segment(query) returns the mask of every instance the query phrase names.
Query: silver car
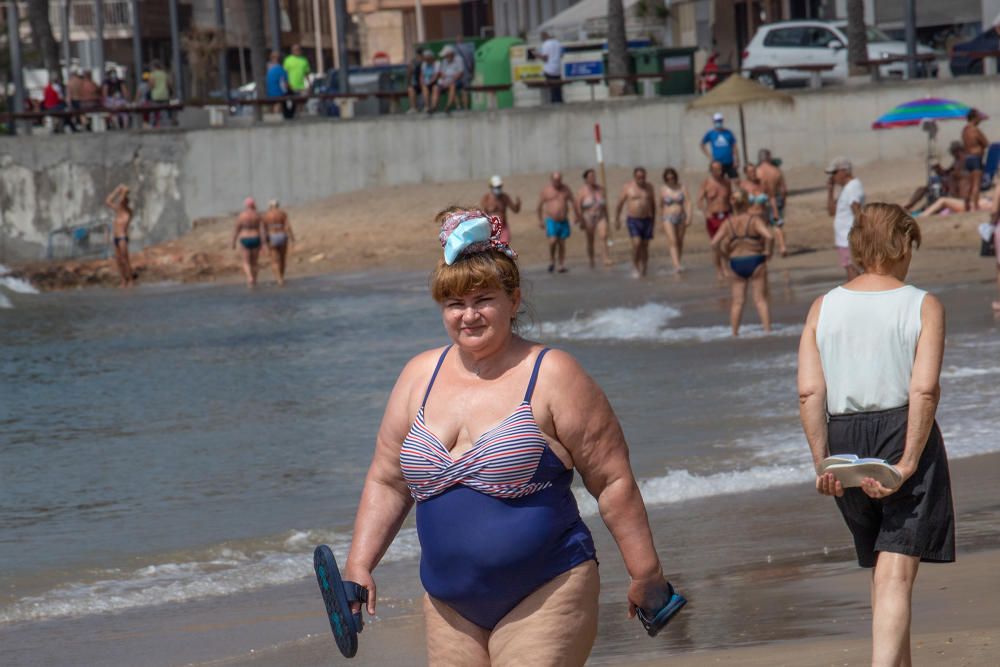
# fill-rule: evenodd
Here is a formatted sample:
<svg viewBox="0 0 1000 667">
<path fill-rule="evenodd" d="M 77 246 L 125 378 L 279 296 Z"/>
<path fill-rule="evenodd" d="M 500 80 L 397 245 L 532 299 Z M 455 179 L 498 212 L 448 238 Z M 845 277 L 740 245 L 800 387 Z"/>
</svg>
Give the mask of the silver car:
<svg viewBox="0 0 1000 667">
<path fill-rule="evenodd" d="M 833 65 L 833 69 L 820 73 L 824 82 L 843 82 L 848 76 L 846 21 L 827 21 L 797 20 L 772 23 L 761 26 L 742 54 L 742 68 L 746 76 L 751 76 L 765 85 L 773 87 L 780 83 L 808 81 L 810 77 L 809 71 L 783 68 L 781 66 L 816 65 Z M 868 58 L 872 60 L 898 55 L 906 55 L 906 42 L 894 40 L 877 28 L 867 26 Z M 880 74 L 885 77 L 906 77 L 907 63 L 902 61 L 880 66 Z M 918 62 L 918 73 L 923 76 L 937 77 L 937 62 L 932 61 L 928 63 Z M 934 54 L 933 49 L 917 44 L 917 54 Z M 763 68 L 751 74 L 748 70 Z"/>
</svg>

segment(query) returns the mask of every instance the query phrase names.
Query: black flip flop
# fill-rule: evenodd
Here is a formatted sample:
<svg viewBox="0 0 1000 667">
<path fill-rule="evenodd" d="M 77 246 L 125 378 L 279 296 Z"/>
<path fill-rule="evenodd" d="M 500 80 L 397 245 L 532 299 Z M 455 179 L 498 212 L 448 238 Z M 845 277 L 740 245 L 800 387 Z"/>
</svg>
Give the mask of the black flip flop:
<svg viewBox="0 0 1000 667">
<path fill-rule="evenodd" d="M 681 609 L 687 604 L 687 600 L 681 595 L 674 590 L 672 586 L 668 583 L 669 592 L 667 601 L 662 608 L 654 612 L 646 612 L 642 607 L 637 608 L 637 616 L 647 633 L 651 637 L 655 637 Z"/>
<path fill-rule="evenodd" d="M 357 583 L 343 580 L 331 549 L 326 545 L 318 545 L 314 552 L 314 567 L 330 625 L 338 647 L 342 654 L 348 658 L 354 657 L 358 649 L 358 635 L 363 629 L 362 613 L 351 614 L 350 603 L 355 602 L 367 603 L 368 590 Z"/>
</svg>

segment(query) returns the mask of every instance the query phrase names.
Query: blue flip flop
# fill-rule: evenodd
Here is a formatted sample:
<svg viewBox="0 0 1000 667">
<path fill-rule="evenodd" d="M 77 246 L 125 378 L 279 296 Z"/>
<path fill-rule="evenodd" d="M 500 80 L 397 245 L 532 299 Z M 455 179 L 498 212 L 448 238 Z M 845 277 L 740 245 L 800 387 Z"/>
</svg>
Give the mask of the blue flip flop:
<svg viewBox="0 0 1000 667">
<path fill-rule="evenodd" d="M 314 567 L 330 625 L 339 649 L 345 657 L 351 658 L 356 655 L 358 648 L 358 635 L 363 629 L 363 619 L 360 611 L 355 614 L 351 614 L 350 603 L 355 602 L 367 603 L 368 590 L 355 582 L 343 580 L 331 549 L 326 545 L 318 545 L 314 552 Z"/>
<path fill-rule="evenodd" d="M 650 637 L 655 637 L 681 609 L 687 604 L 687 600 L 681 595 L 674 590 L 672 586 L 668 582 L 668 588 L 669 592 L 666 604 L 656 612 L 647 612 L 641 608 L 637 608 L 637 615 L 640 621 L 647 633 Z"/>
</svg>

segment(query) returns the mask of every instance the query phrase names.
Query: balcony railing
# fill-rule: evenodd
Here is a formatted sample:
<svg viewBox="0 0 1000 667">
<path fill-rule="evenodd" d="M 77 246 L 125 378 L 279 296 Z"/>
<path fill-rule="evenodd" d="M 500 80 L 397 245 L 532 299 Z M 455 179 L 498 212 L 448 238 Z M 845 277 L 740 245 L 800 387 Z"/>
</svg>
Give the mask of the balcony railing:
<svg viewBox="0 0 1000 667">
<path fill-rule="evenodd" d="M 130 37 L 132 33 L 132 4 L 130 0 L 104 0 L 103 5 L 104 35 L 105 39 Z M 71 40 L 79 40 L 90 39 L 96 36 L 96 22 L 97 10 L 95 0 L 72 0 L 69 4 L 69 32 Z M 64 30 L 63 22 L 66 0 L 50 0 L 50 19 L 56 38 L 61 40 Z"/>
</svg>

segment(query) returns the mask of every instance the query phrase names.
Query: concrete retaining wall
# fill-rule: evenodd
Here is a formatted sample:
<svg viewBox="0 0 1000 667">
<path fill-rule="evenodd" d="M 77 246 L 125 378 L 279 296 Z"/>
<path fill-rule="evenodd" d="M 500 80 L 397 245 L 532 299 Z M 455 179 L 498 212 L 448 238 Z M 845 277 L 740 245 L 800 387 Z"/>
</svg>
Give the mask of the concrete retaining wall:
<svg viewBox="0 0 1000 667">
<path fill-rule="evenodd" d="M 135 237 L 148 243 L 172 238 L 189 229 L 193 219 L 235 211 L 246 195 L 294 204 L 367 187 L 488 177 L 493 173 L 542 172 L 556 169 L 577 170 L 594 162 L 593 123 L 601 122 L 607 164 L 622 166 L 643 164 L 655 172 L 669 164 L 679 168 L 701 168 L 705 161 L 698 144 L 709 124 L 710 111 L 688 111 L 688 99 L 661 99 L 627 100 L 436 117 L 401 116 L 345 121 L 310 121 L 217 129 L 0 139 L 0 261 L 38 257 L 50 229 L 79 221 L 103 209 L 103 196 L 122 180 L 135 188 L 139 217 Z M 920 157 L 926 149 L 926 135 L 916 128 L 872 132 L 873 120 L 896 105 L 925 95 L 955 99 L 997 115 L 1000 111 L 1000 80 L 977 77 L 964 80 L 905 82 L 793 92 L 795 104 L 753 103 L 744 108 L 751 158 L 760 147 L 770 147 L 787 168 L 822 164 L 840 153 L 861 164 L 877 160 Z M 962 123 L 942 124 L 941 143 L 957 138 Z M 736 108 L 724 109 L 730 127 L 738 131 Z M 988 122 L 983 126 L 988 136 L 1000 135 Z"/>
</svg>

